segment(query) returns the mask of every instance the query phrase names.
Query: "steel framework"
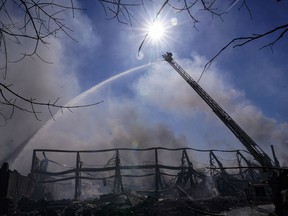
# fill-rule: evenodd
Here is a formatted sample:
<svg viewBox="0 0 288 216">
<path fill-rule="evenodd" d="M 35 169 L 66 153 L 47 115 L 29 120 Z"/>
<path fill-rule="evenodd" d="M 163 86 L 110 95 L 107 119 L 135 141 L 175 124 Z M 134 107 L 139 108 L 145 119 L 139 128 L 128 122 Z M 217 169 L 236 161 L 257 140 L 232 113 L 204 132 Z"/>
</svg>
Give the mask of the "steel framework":
<svg viewBox="0 0 288 216">
<path fill-rule="evenodd" d="M 104 186 L 109 185 L 113 194 L 120 194 L 132 187 L 136 183 L 138 192 L 148 194 L 153 194 L 156 198 L 170 190 L 177 190 L 183 194 L 189 195 L 193 192 L 191 188 L 195 188 L 201 184 L 203 185 L 209 175 L 209 163 L 207 162 L 205 167 L 194 167 L 195 160 L 193 157 L 193 152 L 198 154 L 203 153 L 210 156 L 210 162 L 212 161 L 211 154 L 215 161 L 217 157 L 214 152 L 228 153 L 236 156 L 240 152 L 247 155 L 247 152 L 238 150 L 224 151 L 226 150 L 202 150 L 190 148 L 175 148 L 175 149 L 159 147 L 140 149 L 126 148 L 122 148 L 87 151 L 52 150 L 50 149 L 34 149 L 33 154 L 31 172 L 37 182 L 38 188 L 42 187 L 41 191 L 44 191 L 45 185 L 53 183 L 74 182 L 74 199 L 78 199 L 81 195 L 84 181 L 96 182 Z M 128 159 L 138 152 L 149 155 L 149 162 L 147 162 L 147 157 L 139 158 L 131 164 L 123 163 Z M 141 189 L 141 182 L 146 183 L 150 181 L 151 189 Z M 223 164 L 217 159 L 221 165 L 221 169 L 225 176 L 229 176 L 228 172 L 224 171 Z M 242 167 L 239 167 L 239 177 L 237 180 L 247 181 L 241 177 Z M 64 164 L 62 160 L 66 158 L 70 158 L 70 165 Z M 94 165 L 87 165 L 88 158 L 91 164 L 94 160 Z M 210 167 L 216 168 L 214 164 L 210 163 Z M 167 156 L 168 152 L 175 157 Z M 145 179 L 137 181 L 138 178 Z M 110 155 L 110 159 L 105 154 Z M 60 158 L 62 162 L 57 162 Z M 61 154 L 61 156 L 56 155 Z"/>
</svg>

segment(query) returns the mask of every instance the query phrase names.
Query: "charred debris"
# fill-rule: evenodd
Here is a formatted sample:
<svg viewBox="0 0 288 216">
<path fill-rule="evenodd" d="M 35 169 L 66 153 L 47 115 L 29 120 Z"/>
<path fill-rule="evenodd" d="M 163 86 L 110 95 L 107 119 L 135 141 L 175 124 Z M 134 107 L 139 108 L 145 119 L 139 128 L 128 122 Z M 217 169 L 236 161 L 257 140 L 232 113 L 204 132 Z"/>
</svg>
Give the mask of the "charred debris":
<svg viewBox="0 0 288 216">
<path fill-rule="evenodd" d="M 15 171 L 11 171 L 8 164 L 4 163 L 1 169 L 0 178 L 1 213 L 8 215 L 224 215 L 232 209 L 248 206 L 256 206 L 266 204 L 273 204 L 273 215 L 287 215 L 287 209 L 288 171 L 283 168 L 275 168 L 271 174 L 271 169 L 264 168 L 253 161 L 247 152 L 238 150 L 233 151 L 203 150 L 188 148 L 171 149 L 158 147 L 143 149 L 121 148 L 90 151 L 68 151 L 41 149 L 35 149 L 33 153 L 31 172 L 28 176 L 24 176 Z M 201 155 L 201 159 L 194 161 L 197 155 Z M 232 163 L 231 158 L 236 158 Z M 204 167 L 198 167 L 206 163 Z M 266 215 L 271 214 L 267 210 Z"/>
<path fill-rule="evenodd" d="M 78 151 L 39 149 L 33 150 L 31 173 L 27 176 L 22 176 L 16 171 L 10 171 L 8 163 L 4 163 L 0 172 L 0 214 L 13 215 L 150 215 L 229 215 L 230 210 L 246 206 L 260 211 L 265 215 L 271 215 L 284 216 L 288 215 L 288 169 L 281 167 L 272 146 L 273 161 L 251 138 L 206 92 L 173 58 L 173 54 L 168 52 L 162 56 L 173 68 L 207 104 L 217 116 L 238 139 L 246 149 L 233 151 L 221 150 L 203 150 L 188 148 L 177 148 L 171 149 L 160 147 L 141 149 L 123 148 L 88 151 Z M 262 204 L 272 204 L 273 208 L 269 210 L 257 207 Z"/>
</svg>

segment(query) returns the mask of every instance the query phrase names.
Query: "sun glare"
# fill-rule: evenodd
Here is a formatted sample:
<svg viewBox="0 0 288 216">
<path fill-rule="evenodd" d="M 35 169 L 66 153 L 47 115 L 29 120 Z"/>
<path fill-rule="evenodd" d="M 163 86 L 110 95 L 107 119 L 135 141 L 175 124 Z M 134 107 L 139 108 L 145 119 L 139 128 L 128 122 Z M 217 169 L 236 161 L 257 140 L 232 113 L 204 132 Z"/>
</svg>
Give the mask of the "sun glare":
<svg viewBox="0 0 288 216">
<path fill-rule="evenodd" d="M 153 23 L 148 27 L 148 34 L 150 38 L 154 41 L 158 41 L 162 39 L 164 37 L 165 31 L 163 24 L 164 23 L 162 23 L 158 21 L 157 21 Z"/>
</svg>

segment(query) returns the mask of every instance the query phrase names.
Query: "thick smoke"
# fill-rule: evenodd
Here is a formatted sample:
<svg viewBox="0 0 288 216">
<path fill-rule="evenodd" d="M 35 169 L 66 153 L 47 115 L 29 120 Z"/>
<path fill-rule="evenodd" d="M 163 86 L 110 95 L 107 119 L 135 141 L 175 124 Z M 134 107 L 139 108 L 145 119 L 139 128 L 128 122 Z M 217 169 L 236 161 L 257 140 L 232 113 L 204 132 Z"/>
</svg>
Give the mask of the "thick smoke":
<svg viewBox="0 0 288 216">
<path fill-rule="evenodd" d="M 49 124 L 32 139 L 17 161 L 23 161 L 26 156 L 29 165 L 33 148 L 71 149 L 77 150 L 102 149 L 121 147 L 143 148 L 148 147 L 161 146 L 174 148 L 179 147 L 189 147 L 219 149 L 244 149 L 244 147 L 182 78 L 164 62 L 152 66 L 137 78 L 124 77 L 102 87 L 88 97 L 83 98 L 77 102 L 86 103 L 98 99 L 105 100 L 102 104 L 95 107 L 83 110 L 78 110 L 73 113 L 65 113 L 57 118 L 56 122 Z M 200 84 L 239 124 L 266 152 L 270 155 L 270 145 L 273 144 L 281 161 L 285 160 L 285 154 L 279 150 L 287 145 L 287 127 L 279 125 L 277 121 L 266 117 L 261 111 L 245 98 L 245 94 L 234 87 L 217 68 L 213 68 L 203 77 Z M 199 76 L 205 59 L 195 55 L 193 60 L 180 60 L 179 62 L 195 79 Z M 194 160 L 201 159 L 196 154 Z M 16 161 L 15 166 L 21 166 Z M 101 161 L 107 161 L 106 157 Z"/>
<path fill-rule="evenodd" d="M 208 71 L 199 83 L 218 104 L 231 115 L 238 124 L 268 153 L 270 153 L 270 145 L 274 145 L 279 156 L 283 160 L 287 157 L 281 149 L 287 148 L 288 136 L 287 126 L 279 123 L 275 120 L 267 117 L 250 101 L 246 98 L 243 92 L 235 88 L 219 69 L 215 67 Z M 194 91 L 169 65 L 158 64 L 155 68 L 155 70 L 142 77 L 135 86 L 135 90 L 147 100 L 151 103 L 163 110 L 163 112 L 167 112 L 190 117 L 204 113 L 208 120 L 207 124 L 215 124 L 215 121 L 220 121 L 208 106 Z M 192 61 L 185 59 L 179 61 L 180 65 L 187 70 L 194 79 L 197 80 L 203 68 L 203 64 L 208 61 L 202 57 L 195 55 Z M 213 128 L 212 131 L 208 131 L 207 136 L 211 136 L 206 140 L 213 140 Z M 224 125 L 223 130 L 226 130 Z"/>
<path fill-rule="evenodd" d="M 17 159 L 14 166 L 19 168 L 24 172 L 28 172 L 31 164 L 32 152 L 33 148 L 57 149 L 84 150 L 106 149 L 119 147 L 142 148 L 162 146 L 171 148 L 180 147 L 184 147 L 188 145 L 184 136 L 175 134 L 170 127 L 163 122 L 152 123 L 146 108 L 143 109 L 137 105 L 136 101 L 132 101 L 128 99 L 113 98 L 91 109 L 79 110 L 72 113 L 65 113 L 57 118 L 56 122 L 48 125 L 38 132 L 31 140 Z M 105 163 L 109 158 L 101 154 L 101 164 Z M 98 91 L 99 95 L 103 95 L 106 90 Z M 130 155 L 129 157 L 131 161 L 137 160 Z M 152 159 L 147 157 L 146 160 L 155 160 L 151 155 Z M 92 96 L 98 98 L 98 94 Z M 28 163 L 23 164 L 24 160 Z"/>
<path fill-rule="evenodd" d="M 38 102 L 46 102 L 50 101 L 52 103 L 58 99 L 58 105 L 64 105 L 78 94 L 80 90 L 76 74 L 77 71 L 78 59 L 75 54 L 68 54 L 67 47 L 76 42 L 64 36 L 61 38 L 50 38 L 46 40 L 50 44 L 44 45 L 39 43 L 37 51 L 41 59 L 36 56 L 30 57 L 28 56 L 22 60 L 14 63 L 9 62 L 8 67 L 7 76 L 5 80 L 1 74 L 1 82 L 11 86 L 10 88 L 21 96 L 25 97 L 29 99 L 34 99 Z M 11 107 L 2 105 L 0 108 L 2 113 L 8 116 L 13 112 L 12 119 L 7 121 L 7 125 L 4 125 L 5 122 L 1 120 L 4 126 L 0 129 L 0 162 L 8 161 L 12 162 L 32 135 L 51 117 L 48 107 L 34 107 L 37 112 L 38 121 L 34 115 L 29 113 L 20 111 L 16 109 L 13 111 Z M 78 35 L 71 33 L 72 36 L 80 41 L 76 44 L 79 49 L 86 49 L 89 56 L 88 42 L 92 50 L 99 44 L 99 40 L 92 31 L 91 26 L 87 17 L 81 14 L 77 14 L 77 18 L 73 19 L 64 19 L 70 21 L 65 23 L 76 31 L 74 32 L 81 32 L 85 29 L 86 34 Z M 23 53 L 30 53 L 35 48 L 35 42 L 24 38 L 20 45 L 15 44 L 13 41 L 7 40 L 8 57 L 10 61 L 14 61 L 20 59 Z M 31 109 L 30 104 L 17 99 L 16 104 L 25 108 Z M 68 14 L 62 13 L 64 17 L 68 18 Z M 52 113 L 59 111 L 51 108 Z M 5 92 L 3 93 L 9 95 Z"/>
</svg>

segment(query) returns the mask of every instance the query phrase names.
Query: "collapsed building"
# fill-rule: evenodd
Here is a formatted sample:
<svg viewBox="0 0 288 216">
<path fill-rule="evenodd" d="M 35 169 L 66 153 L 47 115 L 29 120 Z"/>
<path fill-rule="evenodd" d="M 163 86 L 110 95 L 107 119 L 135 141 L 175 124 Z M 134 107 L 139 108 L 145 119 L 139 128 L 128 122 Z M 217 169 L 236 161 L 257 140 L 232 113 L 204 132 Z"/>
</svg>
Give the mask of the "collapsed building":
<svg viewBox="0 0 288 216">
<path fill-rule="evenodd" d="M 172 149 L 160 147 L 140 149 L 125 148 L 107 149 L 88 151 L 77 151 L 42 149 L 34 149 L 33 154 L 31 172 L 28 176 L 22 176 L 16 171 L 9 171 L 7 163 L 3 164 L 0 175 L 1 189 L 1 200 L 2 210 L 6 208 L 6 212 L 19 210 L 27 213 L 36 209 L 40 211 L 44 209 L 65 212 L 60 215 L 67 215 L 67 206 L 73 209 L 73 214 L 79 211 L 79 202 L 86 206 L 85 211 L 89 216 L 104 211 L 110 205 L 109 211 L 123 210 L 129 208 L 133 213 L 128 215 L 140 215 L 148 209 L 160 212 L 168 210 L 164 206 L 168 205 L 171 209 L 169 215 L 179 215 L 184 209 L 192 215 L 206 215 L 220 213 L 233 208 L 252 205 L 256 206 L 260 204 L 277 204 L 277 200 L 281 200 L 280 210 L 284 212 L 287 205 L 284 194 L 287 189 L 287 170 L 281 168 L 276 170 L 281 174 L 267 180 L 267 176 L 262 167 L 252 162 L 251 157 L 246 151 L 238 150 L 233 151 L 209 150 L 203 150 L 188 148 L 178 148 Z M 195 155 L 201 155 L 201 162 L 195 161 Z M 233 166 L 227 167 L 231 162 L 231 158 L 235 158 Z M 179 205 L 186 208 L 180 210 Z M 178 210 L 172 209 L 173 205 Z M 201 164 L 206 166 L 199 168 Z"/>
<path fill-rule="evenodd" d="M 227 151 L 223 150 L 203 150 L 188 148 L 168 148 L 158 147 L 143 149 L 120 148 L 89 151 L 79 151 L 40 149 L 35 149 L 33 153 L 31 172 L 26 178 L 15 171 L 10 171 L 7 163 L 3 164 L 0 175 L 1 187 L 1 205 L 6 208 L 6 213 L 12 210 L 23 212 L 45 209 L 47 215 L 47 211 L 52 209 L 60 215 L 68 215 L 68 208 L 72 215 L 184 215 L 188 214 L 195 215 L 216 215 L 235 207 L 251 205 L 267 204 L 271 203 L 275 205 L 274 215 L 287 215 L 288 172 L 286 168 L 281 167 L 272 147 L 273 160 L 263 151 L 233 119 L 225 112 L 173 58 L 171 53 L 166 53 L 163 57 L 182 77 L 210 107 L 219 118 L 242 143 L 246 150 Z M 83 204 L 68 202 L 64 200 L 94 200 Z M 226 163 L 221 159 L 225 153 L 230 153 L 229 160 L 235 163 Z M 60 204 L 48 201 L 61 200 Z M 208 163 L 203 166 L 194 163 Z M 37 201 L 46 200 L 44 204 Z M 228 207 L 223 203 L 229 203 Z M 27 209 L 30 203 L 31 208 Z"/>
</svg>

